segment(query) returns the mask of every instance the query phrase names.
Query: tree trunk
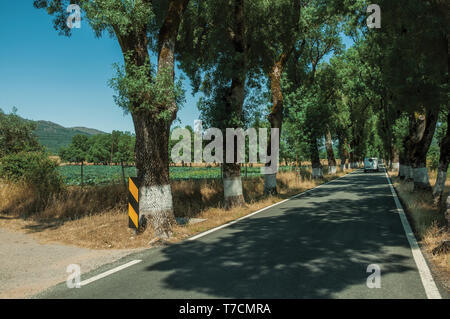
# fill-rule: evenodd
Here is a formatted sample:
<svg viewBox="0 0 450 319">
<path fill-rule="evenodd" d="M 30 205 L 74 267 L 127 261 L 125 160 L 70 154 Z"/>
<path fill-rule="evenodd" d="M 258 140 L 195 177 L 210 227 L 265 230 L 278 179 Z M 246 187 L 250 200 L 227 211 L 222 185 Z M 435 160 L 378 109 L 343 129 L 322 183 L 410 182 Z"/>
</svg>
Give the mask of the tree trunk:
<svg viewBox="0 0 450 319">
<path fill-rule="evenodd" d="M 410 182 L 414 180 L 412 165 L 413 158 L 412 151 L 412 146 L 413 144 L 411 138 L 413 135 L 413 120 L 412 115 L 410 115 L 409 126 L 409 132 L 407 136 L 405 136 L 402 142 L 403 144 L 403 150 L 400 154 L 399 158 L 400 164 L 399 175 L 400 179 L 406 182 Z"/>
<path fill-rule="evenodd" d="M 362 136 L 361 135 L 355 128 L 353 131 L 353 140 L 351 143 L 351 147 L 352 151 L 351 156 L 351 167 L 354 168 L 358 168 L 360 167 L 361 155 Z"/>
<path fill-rule="evenodd" d="M 310 145 L 311 160 L 312 166 L 312 175 L 314 179 L 322 178 L 323 176 L 323 167 L 320 161 L 320 157 L 318 149 L 317 138 L 313 137 L 311 140 Z"/>
<path fill-rule="evenodd" d="M 149 220 L 157 237 L 166 238 L 171 235 L 171 229 L 174 219 L 171 187 L 169 181 L 169 156 L 168 151 L 170 128 L 171 124 L 176 117 L 178 108 L 174 99 L 165 105 L 152 105 L 153 101 L 150 94 L 144 94 L 137 96 L 129 97 L 132 110 L 132 116 L 135 128 L 136 138 L 136 166 L 140 185 L 139 190 L 139 208 L 141 216 L 139 223 L 144 231 Z M 174 82 L 175 66 L 175 44 L 182 16 L 190 0 L 170 0 L 167 12 L 158 35 L 158 65 L 156 77 L 165 81 L 168 96 L 171 96 Z M 125 34 L 121 33 L 120 28 L 113 26 L 124 56 L 131 54 L 131 59 L 126 61 L 125 70 L 129 73 L 128 63 L 141 67 L 149 62 L 147 26 L 143 26 L 136 30 L 131 30 Z M 138 107 L 145 102 L 153 106 L 152 109 L 140 108 Z M 148 71 L 149 81 L 155 80 Z"/>
<path fill-rule="evenodd" d="M 433 190 L 433 194 L 435 201 L 441 205 L 444 199 L 443 196 L 443 192 L 444 192 L 447 175 L 448 168 L 450 161 L 450 110 L 447 116 L 447 131 L 445 135 L 440 143 L 440 158 L 439 162 L 438 173 L 436 183 Z"/>
<path fill-rule="evenodd" d="M 349 152 L 350 168 L 354 169 L 355 168 L 357 167 L 356 160 L 357 162 L 357 156 L 356 152 L 355 141 L 352 141 L 350 144 L 350 148 L 351 152 Z"/>
<path fill-rule="evenodd" d="M 400 164 L 399 163 L 399 154 L 398 149 L 394 146 L 396 145 L 392 145 L 391 148 L 391 155 L 390 164 L 389 168 L 397 172 L 399 171 Z"/>
<path fill-rule="evenodd" d="M 331 132 L 328 129 L 325 137 L 326 143 L 326 147 L 328 162 L 328 173 L 333 175 L 336 174 L 337 170 L 336 169 L 336 162 L 334 154 Z"/>
<path fill-rule="evenodd" d="M 247 48 L 245 40 L 245 23 L 244 0 L 235 0 L 234 5 L 234 19 L 233 30 L 228 34 L 232 43 L 234 52 L 232 67 L 233 70 L 231 82 L 231 86 L 226 93 L 225 113 L 229 116 L 224 122 L 225 126 L 223 129 L 230 128 L 237 128 L 236 121 L 240 124 L 242 119 L 242 113 L 245 96 L 246 66 L 246 62 Z M 230 209 L 234 207 L 244 205 L 245 203 L 243 193 L 241 170 L 240 164 L 237 164 L 237 143 L 234 143 L 233 155 L 234 163 L 223 163 L 224 209 Z M 225 146 L 225 159 L 227 156 L 227 149 Z M 224 140 L 224 143 L 228 142 Z"/>
<path fill-rule="evenodd" d="M 450 107 L 448 107 L 448 100 L 447 103 L 447 107 L 448 111 L 447 116 L 447 131 L 440 144 L 440 158 L 439 163 L 437 180 L 433 190 L 433 195 L 440 208 L 441 207 L 446 206 L 446 215 L 449 228 L 450 226 L 450 204 L 450 197 L 446 198 L 443 198 L 443 192 L 444 192 L 447 175 L 447 172 L 450 161 Z M 443 74 L 443 83 L 448 87 L 450 71 L 450 34 L 447 33 L 443 39 L 442 43 L 442 47 L 443 61 L 445 61 L 447 68 L 447 74 Z"/>
<path fill-rule="evenodd" d="M 406 156 L 405 151 L 403 151 L 399 153 L 399 171 L 398 176 L 400 179 L 401 180 L 405 180 L 406 176 L 405 168 L 406 162 Z"/>
<path fill-rule="evenodd" d="M 241 174 L 241 168 L 240 164 L 230 164 L 224 163 L 223 169 L 224 201 L 224 209 L 230 209 L 234 207 L 244 205 L 245 203 L 243 195 L 242 179 Z"/>
<path fill-rule="evenodd" d="M 133 114 L 133 118 L 136 135 L 136 166 L 140 183 L 139 194 L 139 207 L 140 213 L 143 219 L 140 223 L 145 228 L 146 221 L 150 221 L 158 237 L 167 238 L 171 233 L 171 227 L 174 220 L 173 209 L 172 194 L 169 179 L 169 154 L 168 150 L 170 129 L 170 122 L 163 119 L 159 120 L 154 119 L 150 116 L 145 116 L 142 114 Z"/>
<path fill-rule="evenodd" d="M 274 62 L 269 74 L 270 85 L 271 89 L 272 101 L 273 102 L 271 111 L 268 117 L 268 119 L 271 125 L 271 129 L 279 129 L 279 139 L 281 135 L 283 118 L 284 100 L 282 91 L 281 82 L 282 73 L 286 63 L 295 49 L 296 43 L 296 37 L 291 37 L 289 45 L 285 46 L 278 58 Z M 276 179 L 277 173 L 273 174 L 265 174 L 264 191 L 265 194 L 277 194 L 277 184 Z M 301 6 L 299 1 L 292 1 L 294 14 L 295 12 L 294 18 L 291 23 L 292 26 L 295 31 L 299 31 L 299 26 L 298 22 L 301 11 Z M 271 148 L 272 150 L 271 140 L 269 140 L 268 147 L 268 155 L 271 156 Z M 299 53 L 303 51 L 306 41 L 302 41 L 300 48 Z M 276 164 L 278 169 L 278 161 Z"/>
<path fill-rule="evenodd" d="M 346 138 L 339 136 L 339 150 L 340 164 L 340 168 L 343 173 L 346 169 L 347 168 L 346 164 L 347 158 L 348 160 L 347 142 Z"/>
<path fill-rule="evenodd" d="M 350 169 L 354 168 L 354 154 L 353 149 L 350 153 L 349 151 L 349 165 Z"/>
<path fill-rule="evenodd" d="M 388 157 L 389 155 L 388 161 L 385 165 L 386 170 L 390 169 L 394 171 L 399 171 L 399 153 L 397 147 L 393 143 L 393 135 L 391 123 L 390 118 L 390 114 L 387 102 L 387 97 L 386 90 L 383 90 L 383 94 L 380 102 L 383 110 L 384 116 L 383 115 L 384 123 L 384 129 L 386 132 L 386 140 L 385 144 L 390 152 L 389 151 Z"/>
<path fill-rule="evenodd" d="M 283 113 L 284 103 L 281 85 L 281 78 L 284 66 L 287 59 L 287 54 L 283 53 L 278 61 L 274 64 L 269 75 L 273 105 L 271 111 L 268 118 L 271 125 L 271 129 L 279 129 L 279 136 L 281 137 L 282 124 L 283 120 Z M 264 177 L 264 194 L 277 194 L 277 184 L 276 179 L 277 173 L 273 174 L 266 174 Z M 268 146 L 268 153 L 271 157 L 271 150 L 272 146 L 271 139 L 269 139 Z M 266 165 L 269 166 L 269 163 Z"/>
<path fill-rule="evenodd" d="M 429 179 L 426 163 L 428 151 L 434 135 L 439 113 L 439 107 L 431 107 L 422 114 L 415 114 L 413 125 L 413 134 L 410 138 L 412 145 L 412 162 L 414 182 L 414 190 L 432 191 Z"/>
</svg>

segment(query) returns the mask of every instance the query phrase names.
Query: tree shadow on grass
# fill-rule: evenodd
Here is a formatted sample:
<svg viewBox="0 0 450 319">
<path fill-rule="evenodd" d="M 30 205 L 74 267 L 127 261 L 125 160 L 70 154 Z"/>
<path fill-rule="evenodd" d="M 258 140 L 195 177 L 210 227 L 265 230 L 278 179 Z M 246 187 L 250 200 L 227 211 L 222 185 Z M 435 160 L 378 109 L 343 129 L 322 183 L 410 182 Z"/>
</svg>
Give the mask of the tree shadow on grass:
<svg viewBox="0 0 450 319">
<path fill-rule="evenodd" d="M 61 221 L 51 221 L 47 220 L 45 221 L 33 221 L 33 224 L 31 224 L 24 226 L 24 229 L 29 233 L 37 233 L 49 230 L 53 230 L 57 229 L 62 226 L 65 223 Z"/>
<path fill-rule="evenodd" d="M 15 220 L 20 219 L 19 217 L 15 216 L 0 216 L 0 220 Z"/>
</svg>

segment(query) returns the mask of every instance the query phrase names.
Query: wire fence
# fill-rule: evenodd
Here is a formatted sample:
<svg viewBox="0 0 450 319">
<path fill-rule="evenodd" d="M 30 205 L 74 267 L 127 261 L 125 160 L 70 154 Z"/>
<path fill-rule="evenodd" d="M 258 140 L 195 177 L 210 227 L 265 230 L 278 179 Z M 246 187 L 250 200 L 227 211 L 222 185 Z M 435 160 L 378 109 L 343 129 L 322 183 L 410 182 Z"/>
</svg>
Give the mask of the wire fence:
<svg viewBox="0 0 450 319">
<path fill-rule="evenodd" d="M 83 185 L 107 185 L 113 183 L 122 183 L 124 174 L 127 181 L 129 177 L 135 177 L 137 174 L 135 167 L 125 167 L 122 173 L 122 166 L 90 165 L 83 166 Z M 206 166 L 202 167 L 188 166 L 170 166 L 170 179 L 175 180 L 218 179 L 222 178 L 222 166 Z M 68 165 L 59 167 L 59 170 L 66 185 L 81 185 L 81 169 L 80 165 Z M 261 177 L 261 167 L 241 166 L 241 174 L 242 178 L 250 178 Z M 283 172 L 305 170 L 312 167 L 304 165 L 300 167 L 294 166 L 279 166 L 279 172 Z"/>
</svg>

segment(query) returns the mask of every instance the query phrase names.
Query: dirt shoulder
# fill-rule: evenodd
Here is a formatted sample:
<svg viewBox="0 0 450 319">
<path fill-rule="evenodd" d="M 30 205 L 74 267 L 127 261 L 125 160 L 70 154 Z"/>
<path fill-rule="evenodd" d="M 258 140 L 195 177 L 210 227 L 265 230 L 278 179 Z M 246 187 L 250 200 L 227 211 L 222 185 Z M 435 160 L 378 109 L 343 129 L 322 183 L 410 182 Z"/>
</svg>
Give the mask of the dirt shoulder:
<svg viewBox="0 0 450 319">
<path fill-rule="evenodd" d="M 65 271 L 70 264 L 77 264 L 81 266 L 82 274 L 95 269 L 105 264 L 111 263 L 137 250 L 95 250 L 57 244 L 40 243 L 35 237 L 31 235 L 0 228 L 0 298 L 28 298 L 50 287 L 66 280 L 68 275 Z"/>
</svg>

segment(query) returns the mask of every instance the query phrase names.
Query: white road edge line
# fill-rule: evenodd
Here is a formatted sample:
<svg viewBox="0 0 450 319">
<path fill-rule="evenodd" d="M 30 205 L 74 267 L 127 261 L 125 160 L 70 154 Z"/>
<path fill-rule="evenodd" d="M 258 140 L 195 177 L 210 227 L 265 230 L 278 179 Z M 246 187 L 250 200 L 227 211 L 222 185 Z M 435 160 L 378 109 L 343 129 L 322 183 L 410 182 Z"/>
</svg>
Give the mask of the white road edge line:
<svg viewBox="0 0 450 319">
<path fill-rule="evenodd" d="M 89 284 L 93 282 L 108 276 L 112 274 L 117 272 L 134 265 L 139 263 L 143 261 L 141 260 L 135 260 L 128 263 L 110 270 L 95 276 L 80 283 L 80 286 L 84 286 Z"/>
<path fill-rule="evenodd" d="M 212 229 L 204 232 L 192 237 L 187 239 L 189 241 L 193 241 L 203 237 L 216 231 L 230 226 L 238 222 L 253 216 L 262 212 L 269 209 L 282 204 L 293 199 L 308 193 L 314 190 L 341 179 L 346 177 L 349 175 L 353 174 L 355 172 L 352 172 L 345 175 L 326 183 L 320 185 L 316 187 L 303 192 L 299 194 L 293 196 L 280 202 L 274 204 L 264 208 L 245 216 Z"/>
<path fill-rule="evenodd" d="M 421 279 L 423 285 L 428 299 L 442 299 L 442 298 L 433 278 L 430 270 L 421 251 L 410 225 L 400 201 L 396 192 L 394 188 L 391 180 L 386 169 L 385 171 L 385 175 L 388 181 L 395 203 L 397 207 L 397 211 L 399 215 L 407 238 L 413 255 L 414 260 L 418 269 Z"/>
</svg>

